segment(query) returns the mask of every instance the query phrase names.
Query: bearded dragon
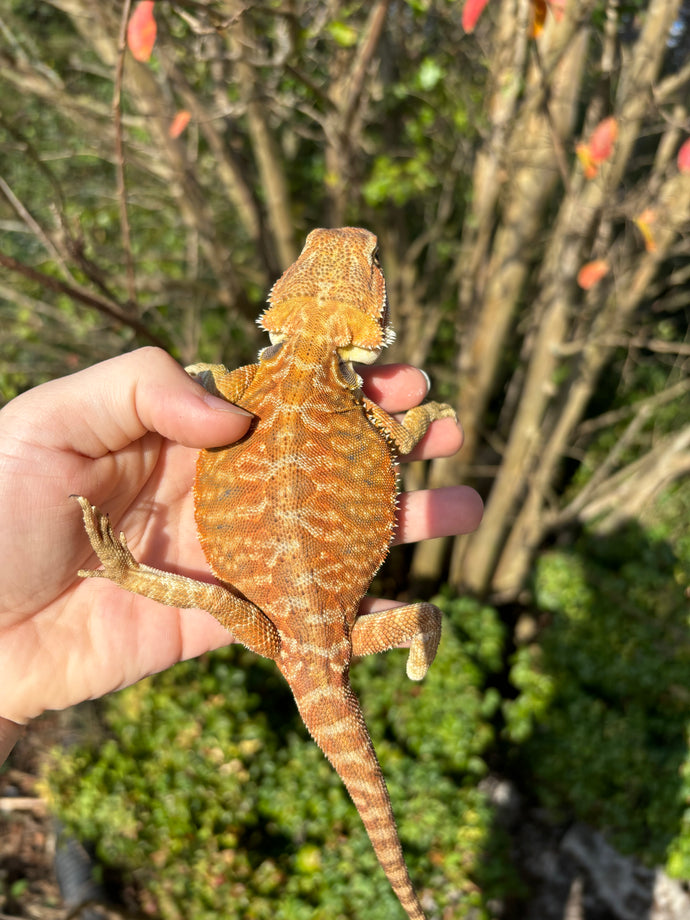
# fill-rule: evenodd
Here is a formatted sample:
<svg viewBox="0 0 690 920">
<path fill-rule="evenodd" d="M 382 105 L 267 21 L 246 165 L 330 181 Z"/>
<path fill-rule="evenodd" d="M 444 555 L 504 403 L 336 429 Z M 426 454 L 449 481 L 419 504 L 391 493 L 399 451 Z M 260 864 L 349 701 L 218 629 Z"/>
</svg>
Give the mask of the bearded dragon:
<svg viewBox="0 0 690 920">
<path fill-rule="evenodd" d="M 269 333 L 271 344 L 260 352 L 258 362 L 229 372 L 223 365 L 195 365 L 186 369 L 208 390 L 246 409 L 256 417 L 247 436 L 225 448 L 199 451 L 194 484 L 195 515 L 199 538 L 216 583 L 210 584 L 149 567 L 134 560 L 123 534 L 116 538 L 107 516 L 79 496 L 86 532 L 103 569 L 78 572 L 80 576 L 107 578 L 125 589 L 177 608 L 200 608 L 209 612 L 249 649 L 275 661 L 290 686 L 304 724 L 340 776 L 358 810 L 379 861 L 410 920 L 424 920 L 425 915 L 407 871 L 386 785 L 349 674 L 351 658 L 410 643 L 407 676 L 420 681 L 435 656 L 441 632 L 441 612 L 429 603 L 416 603 L 360 617 L 358 605 L 389 550 L 396 523 L 396 458 L 411 451 L 435 419 L 456 416 L 451 407 L 433 402 L 414 407 L 399 422 L 364 395 L 352 362 L 372 363 L 393 338 L 376 237 L 362 228 L 317 229 L 309 234 L 302 253 L 274 285 L 259 325 Z"/>
</svg>

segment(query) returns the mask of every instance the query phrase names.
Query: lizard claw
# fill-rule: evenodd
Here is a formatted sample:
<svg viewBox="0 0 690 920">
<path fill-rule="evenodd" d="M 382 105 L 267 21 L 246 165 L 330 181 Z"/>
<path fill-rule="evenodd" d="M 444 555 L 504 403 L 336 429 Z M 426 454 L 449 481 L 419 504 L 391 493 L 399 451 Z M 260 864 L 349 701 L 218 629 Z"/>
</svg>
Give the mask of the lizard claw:
<svg viewBox="0 0 690 920">
<path fill-rule="evenodd" d="M 120 533 L 119 540 L 114 533 L 108 515 L 102 513 L 83 496 L 74 496 L 79 503 L 82 511 L 85 528 L 92 547 L 104 568 L 97 570 L 79 570 L 78 575 L 82 577 L 95 577 L 108 578 L 121 585 L 127 573 L 138 569 L 139 565 L 128 549 L 124 533 Z"/>
</svg>

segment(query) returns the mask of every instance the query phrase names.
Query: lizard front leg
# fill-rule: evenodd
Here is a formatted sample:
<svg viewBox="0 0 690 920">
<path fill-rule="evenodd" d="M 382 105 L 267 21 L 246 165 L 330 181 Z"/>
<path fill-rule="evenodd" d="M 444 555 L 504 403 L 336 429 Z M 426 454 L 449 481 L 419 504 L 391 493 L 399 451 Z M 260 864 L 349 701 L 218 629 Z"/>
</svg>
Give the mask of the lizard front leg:
<svg viewBox="0 0 690 920">
<path fill-rule="evenodd" d="M 384 435 L 389 444 L 400 454 L 408 454 L 422 438 L 433 421 L 444 418 L 458 419 L 455 411 L 450 405 L 434 402 L 429 402 L 410 409 L 399 422 L 371 400 L 365 397 L 363 401 L 366 414 L 370 420 Z"/>
<path fill-rule="evenodd" d="M 92 548 L 105 568 L 97 570 L 79 570 L 79 577 L 106 578 L 128 591 L 148 597 L 162 604 L 179 608 L 198 608 L 208 611 L 242 643 L 251 650 L 267 658 L 276 659 L 280 648 L 280 639 L 274 624 L 261 610 L 245 599 L 238 597 L 222 584 L 209 584 L 176 574 L 160 570 L 137 562 L 128 547 L 123 532 L 116 538 L 108 517 L 102 513 L 83 496 L 75 496 L 81 507 L 86 529 Z"/>
<path fill-rule="evenodd" d="M 442 615 L 438 608 L 428 602 L 420 602 L 357 617 L 351 633 L 353 655 L 360 656 L 382 652 L 401 645 L 407 642 L 411 642 L 406 671 L 411 680 L 420 680 L 424 677 L 436 654 L 441 634 Z"/>
<path fill-rule="evenodd" d="M 258 368 L 257 364 L 247 365 L 230 371 L 222 365 L 213 365 L 205 363 L 199 363 L 185 367 L 186 372 L 209 392 L 214 395 L 222 397 L 231 402 L 239 400 L 252 380 Z"/>
</svg>

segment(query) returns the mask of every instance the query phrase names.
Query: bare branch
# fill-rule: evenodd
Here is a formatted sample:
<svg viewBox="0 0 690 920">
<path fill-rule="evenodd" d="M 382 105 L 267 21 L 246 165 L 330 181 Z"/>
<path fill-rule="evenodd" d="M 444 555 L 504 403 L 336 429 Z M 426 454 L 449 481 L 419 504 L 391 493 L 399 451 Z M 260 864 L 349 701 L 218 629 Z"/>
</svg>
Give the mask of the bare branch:
<svg viewBox="0 0 690 920">
<path fill-rule="evenodd" d="M 0 264 L 9 270 L 14 271 L 52 291 L 65 295 L 85 305 L 93 308 L 128 327 L 151 343 L 170 351 L 170 343 L 164 341 L 151 331 L 141 322 L 116 303 L 97 296 L 75 284 L 68 284 L 20 262 L 12 257 L 0 252 Z"/>
<path fill-rule="evenodd" d="M 49 255 L 55 259 L 66 274 L 69 274 L 68 270 L 60 253 L 52 241 L 30 212 L 14 193 L 7 182 L 0 175 L 0 190 L 17 214 L 23 221 L 31 232 L 44 247 Z"/>
<path fill-rule="evenodd" d="M 593 418 L 583 421 L 578 428 L 578 438 L 588 437 L 597 431 L 615 425 L 630 414 L 642 414 L 650 412 L 669 402 L 680 398 L 690 391 L 690 380 L 685 379 L 659 393 L 614 410 L 609 411 Z"/>
<path fill-rule="evenodd" d="M 131 237 L 127 205 L 127 194 L 125 178 L 125 162 L 122 130 L 121 99 L 126 43 L 127 26 L 131 4 L 131 0 L 124 0 L 121 16 L 118 40 L 117 57 L 112 107 L 115 136 L 115 156 L 118 198 L 119 202 L 122 243 L 125 256 L 128 296 L 132 307 L 136 302 L 136 286 L 134 262 L 131 243 Z"/>
<path fill-rule="evenodd" d="M 346 81 L 340 116 L 340 128 L 344 136 L 351 128 L 354 115 L 361 98 L 364 87 L 366 74 L 380 40 L 389 6 L 391 0 L 378 0 L 371 10 L 364 32 L 364 36 L 359 44 L 354 62 Z"/>
<path fill-rule="evenodd" d="M 549 519 L 549 529 L 560 527 L 576 518 L 584 522 L 606 516 L 598 529 L 602 532 L 609 532 L 619 526 L 623 521 L 633 519 L 657 493 L 676 479 L 690 472 L 690 425 L 680 431 L 667 436 L 647 451 L 642 457 L 620 469 L 613 474 L 598 481 L 583 504 L 580 498 Z"/>
</svg>

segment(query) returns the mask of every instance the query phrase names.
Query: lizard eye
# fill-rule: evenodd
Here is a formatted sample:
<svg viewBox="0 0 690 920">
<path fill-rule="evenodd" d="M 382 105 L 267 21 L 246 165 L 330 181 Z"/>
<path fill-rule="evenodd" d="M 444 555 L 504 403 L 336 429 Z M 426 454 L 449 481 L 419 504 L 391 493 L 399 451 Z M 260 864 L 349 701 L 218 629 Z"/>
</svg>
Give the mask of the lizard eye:
<svg viewBox="0 0 690 920">
<path fill-rule="evenodd" d="M 373 263 L 377 268 L 381 268 L 380 255 L 380 251 L 378 245 L 374 251 L 372 255 L 372 259 Z"/>
</svg>

